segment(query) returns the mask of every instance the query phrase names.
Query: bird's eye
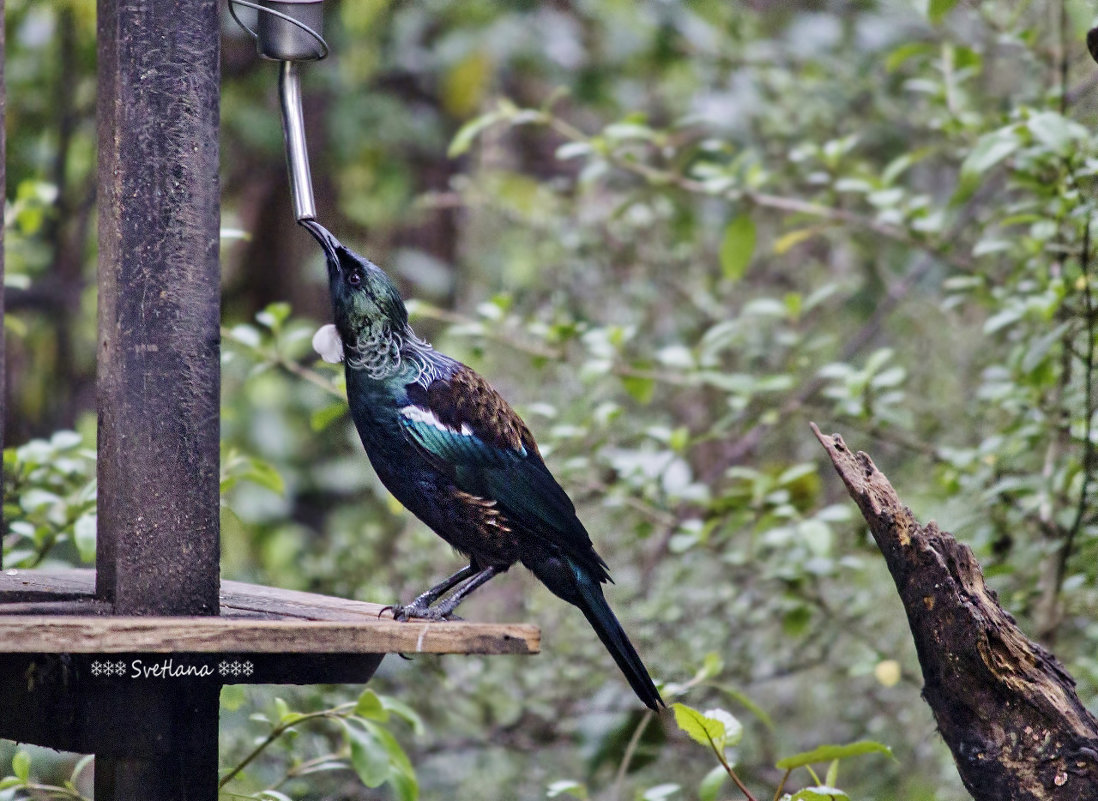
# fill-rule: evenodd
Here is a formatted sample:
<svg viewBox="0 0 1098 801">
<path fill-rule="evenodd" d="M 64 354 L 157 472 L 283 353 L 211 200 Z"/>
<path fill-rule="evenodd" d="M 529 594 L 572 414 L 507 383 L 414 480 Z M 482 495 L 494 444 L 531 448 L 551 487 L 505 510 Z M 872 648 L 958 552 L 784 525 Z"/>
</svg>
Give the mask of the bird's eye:
<svg viewBox="0 0 1098 801">
<path fill-rule="evenodd" d="M 356 270 L 349 273 L 347 280 L 350 285 L 356 287 L 360 285 L 362 281 L 362 274 Z"/>
</svg>

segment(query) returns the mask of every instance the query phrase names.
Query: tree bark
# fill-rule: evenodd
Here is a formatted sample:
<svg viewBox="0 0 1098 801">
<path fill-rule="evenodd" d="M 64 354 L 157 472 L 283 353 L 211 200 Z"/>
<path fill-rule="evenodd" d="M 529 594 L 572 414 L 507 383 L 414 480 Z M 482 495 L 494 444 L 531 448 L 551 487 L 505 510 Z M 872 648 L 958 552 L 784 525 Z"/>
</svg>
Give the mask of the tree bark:
<svg viewBox="0 0 1098 801">
<path fill-rule="evenodd" d="M 894 580 L 908 617 L 924 679 L 923 696 L 933 711 L 940 733 L 952 752 L 964 785 L 977 801 L 1098 801 L 1098 721 L 1078 700 L 1073 679 L 1049 651 L 1024 636 L 1013 617 L 1001 608 L 994 592 L 986 587 L 980 568 L 971 550 L 932 522 L 921 526 L 865 452 L 852 453 L 838 434 L 824 436 L 813 423 L 812 428 L 869 525 Z"/>
</svg>

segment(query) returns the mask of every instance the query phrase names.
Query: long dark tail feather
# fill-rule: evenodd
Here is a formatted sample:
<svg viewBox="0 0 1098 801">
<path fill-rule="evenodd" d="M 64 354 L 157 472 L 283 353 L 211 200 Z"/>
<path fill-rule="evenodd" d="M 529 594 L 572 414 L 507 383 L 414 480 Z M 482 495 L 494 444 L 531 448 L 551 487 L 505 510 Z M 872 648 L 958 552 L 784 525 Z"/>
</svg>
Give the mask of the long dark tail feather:
<svg viewBox="0 0 1098 801">
<path fill-rule="evenodd" d="M 658 711 L 665 705 L 648 672 L 613 612 L 606 601 L 599 582 L 586 575 L 584 570 L 574 568 L 577 578 L 577 604 L 592 626 L 600 639 L 612 656 L 640 700 L 651 709 Z"/>
</svg>

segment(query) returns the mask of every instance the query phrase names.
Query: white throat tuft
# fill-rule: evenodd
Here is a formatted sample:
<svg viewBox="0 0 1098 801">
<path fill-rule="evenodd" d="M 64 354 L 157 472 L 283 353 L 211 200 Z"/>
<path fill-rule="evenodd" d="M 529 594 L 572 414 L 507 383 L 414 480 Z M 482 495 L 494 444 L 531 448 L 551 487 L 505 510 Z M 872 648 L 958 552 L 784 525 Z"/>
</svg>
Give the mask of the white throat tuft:
<svg viewBox="0 0 1098 801">
<path fill-rule="evenodd" d="M 312 339 L 312 346 L 325 362 L 336 364 L 342 362 L 344 358 L 343 344 L 335 324 L 327 324 L 318 329 Z"/>
</svg>

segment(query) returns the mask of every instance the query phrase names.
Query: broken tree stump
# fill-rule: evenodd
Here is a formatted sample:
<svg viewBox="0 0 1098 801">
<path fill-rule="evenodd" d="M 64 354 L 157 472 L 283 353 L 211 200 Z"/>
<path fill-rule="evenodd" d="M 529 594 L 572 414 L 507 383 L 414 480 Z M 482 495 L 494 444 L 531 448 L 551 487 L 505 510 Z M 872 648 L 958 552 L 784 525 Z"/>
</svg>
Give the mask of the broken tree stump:
<svg viewBox="0 0 1098 801">
<path fill-rule="evenodd" d="M 825 435 L 812 423 L 813 430 L 862 513 L 892 575 L 907 615 L 924 678 L 923 696 L 931 708 L 941 735 L 951 750 L 964 785 L 977 801 L 1098 801 L 1098 720 L 1078 701 L 1073 678 L 1047 649 L 1027 638 L 984 582 L 981 570 L 971 550 L 932 522 L 921 526 L 865 452 L 852 453 L 838 434 Z"/>
</svg>

